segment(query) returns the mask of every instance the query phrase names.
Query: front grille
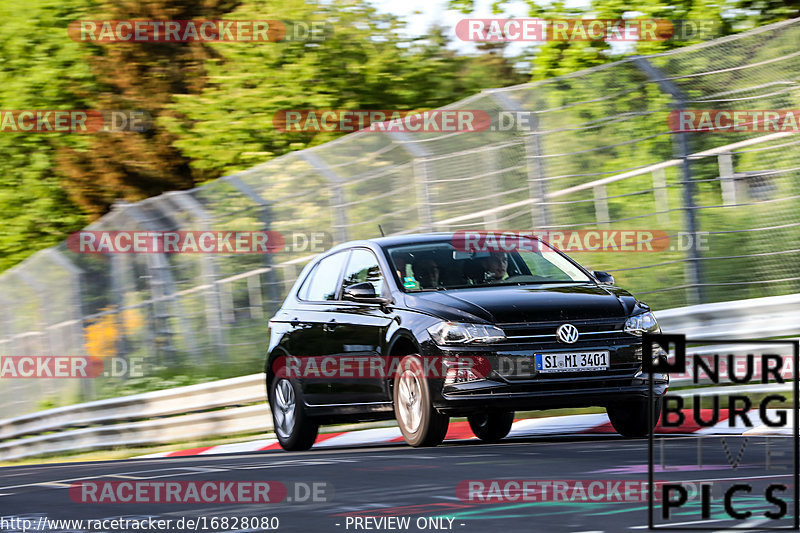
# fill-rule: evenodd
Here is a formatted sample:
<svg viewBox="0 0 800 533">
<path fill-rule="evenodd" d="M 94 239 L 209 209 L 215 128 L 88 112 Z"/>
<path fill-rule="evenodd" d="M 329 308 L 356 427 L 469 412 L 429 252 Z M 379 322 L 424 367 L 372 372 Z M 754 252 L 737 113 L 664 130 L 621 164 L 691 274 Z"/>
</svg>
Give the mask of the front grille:
<svg viewBox="0 0 800 533">
<path fill-rule="evenodd" d="M 528 323 L 497 324 L 506 332 L 506 338 L 498 344 L 496 354 L 500 357 L 504 357 L 517 364 L 499 365 L 495 367 L 497 374 L 509 382 L 535 382 L 537 390 L 575 389 L 621 385 L 628 383 L 641 367 L 641 339 L 624 332 L 625 317 L 601 319 Z M 546 373 L 519 371 L 519 368 L 529 369 L 536 353 L 552 353 L 593 350 L 608 350 L 610 354 L 610 366 L 607 370 L 595 371 L 579 371 L 563 373 Z M 567 322 L 578 328 L 579 338 L 577 342 L 570 344 L 559 342 L 556 335 L 557 328 Z"/>
<path fill-rule="evenodd" d="M 531 323 L 506 323 L 497 325 L 506 333 L 506 339 L 501 342 L 507 344 L 534 343 L 539 345 L 556 344 L 563 346 L 567 345 L 558 342 L 556 334 L 557 328 L 567 322 L 576 326 L 580 335 L 579 340 L 570 346 L 580 347 L 599 342 L 605 343 L 621 341 L 630 342 L 636 338 L 624 332 L 625 318 L 612 318 L 610 319 L 601 319 L 566 321 L 558 321 Z"/>
</svg>

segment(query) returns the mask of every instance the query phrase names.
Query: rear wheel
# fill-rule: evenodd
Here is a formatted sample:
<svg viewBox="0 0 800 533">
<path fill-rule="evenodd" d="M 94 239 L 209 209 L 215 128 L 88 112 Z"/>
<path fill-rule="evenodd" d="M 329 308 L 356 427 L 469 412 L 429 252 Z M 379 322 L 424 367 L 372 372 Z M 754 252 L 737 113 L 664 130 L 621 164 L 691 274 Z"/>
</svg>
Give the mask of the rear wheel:
<svg viewBox="0 0 800 533">
<path fill-rule="evenodd" d="M 274 378 L 270 390 L 270 405 L 272 413 L 275 433 L 282 448 L 288 451 L 301 451 L 310 449 L 316 440 L 319 425 L 306 414 L 299 389 L 295 383 L 285 378 Z"/>
<path fill-rule="evenodd" d="M 449 424 L 449 417 L 438 413 L 432 405 L 430 389 L 428 382 L 424 375 L 422 361 L 419 356 L 411 355 L 405 357 L 400 361 L 398 373 L 395 377 L 393 394 L 395 414 L 402 434 L 406 442 L 413 447 L 436 446 L 444 440 Z"/>
<path fill-rule="evenodd" d="M 618 433 L 627 438 L 640 438 L 647 437 L 651 432 L 657 423 L 661 413 L 661 398 L 658 398 L 653 404 L 653 416 L 651 425 L 648 419 L 648 410 L 649 402 L 646 400 L 635 400 L 607 406 L 608 417 L 613 427 Z"/>
<path fill-rule="evenodd" d="M 485 442 L 496 442 L 507 436 L 513 424 L 514 411 L 503 412 L 491 411 L 468 416 L 468 420 L 471 428 L 476 437 Z"/>
</svg>

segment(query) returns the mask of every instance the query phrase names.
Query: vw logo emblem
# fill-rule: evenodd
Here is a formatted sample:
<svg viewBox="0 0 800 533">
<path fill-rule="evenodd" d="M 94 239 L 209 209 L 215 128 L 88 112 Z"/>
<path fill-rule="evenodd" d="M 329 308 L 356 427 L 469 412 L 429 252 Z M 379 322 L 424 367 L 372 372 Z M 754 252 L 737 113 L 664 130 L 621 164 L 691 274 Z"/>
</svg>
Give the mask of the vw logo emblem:
<svg viewBox="0 0 800 533">
<path fill-rule="evenodd" d="M 571 324 L 567 323 L 562 325 L 558 328 L 556 333 L 559 341 L 563 343 L 571 344 L 576 342 L 579 337 L 579 333 L 577 328 Z"/>
</svg>

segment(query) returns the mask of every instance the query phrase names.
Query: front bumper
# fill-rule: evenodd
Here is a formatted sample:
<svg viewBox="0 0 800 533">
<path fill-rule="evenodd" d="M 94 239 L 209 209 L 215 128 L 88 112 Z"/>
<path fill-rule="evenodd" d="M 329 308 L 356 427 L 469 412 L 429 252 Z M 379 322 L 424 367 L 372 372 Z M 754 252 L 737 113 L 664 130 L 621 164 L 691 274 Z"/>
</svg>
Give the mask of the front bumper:
<svg viewBox="0 0 800 533">
<path fill-rule="evenodd" d="M 445 385 L 440 395 L 433 402 L 435 408 L 440 412 L 451 415 L 467 414 L 479 410 L 493 409 L 512 411 L 551 409 L 571 407 L 587 407 L 598 406 L 605 407 L 611 404 L 646 400 L 649 395 L 649 386 L 644 376 L 644 385 L 639 378 L 616 383 L 582 383 L 577 387 L 553 388 L 549 390 L 542 390 L 531 384 L 511 384 L 487 379 L 453 385 Z M 653 397 L 661 397 L 667 392 L 668 380 L 666 376 L 654 376 Z"/>
<path fill-rule="evenodd" d="M 494 409 L 512 411 L 553 409 L 571 407 L 605 407 L 611 404 L 646 400 L 649 396 L 649 376 L 643 373 L 641 367 L 641 343 L 639 339 L 617 336 L 602 342 L 588 342 L 567 346 L 554 344 L 533 346 L 529 345 L 454 348 L 428 345 L 429 355 L 448 358 L 474 358 L 478 356 L 490 362 L 492 371 L 482 379 L 452 384 L 439 379 L 433 386 L 433 405 L 439 412 L 453 416 L 464 415 L 480 410 Z M 606 350 L 610 352 L 610 369 L 599 371 L 548 374 L 509 372 L 503 368 L 531 368 L 530 361 L 537 353 L 552 353 L 560 351 L 587 351 Z M 669 374 L 653 374 L 653 396 L 660 397 L 666 393 L 669 383 Z"/>
</svg>

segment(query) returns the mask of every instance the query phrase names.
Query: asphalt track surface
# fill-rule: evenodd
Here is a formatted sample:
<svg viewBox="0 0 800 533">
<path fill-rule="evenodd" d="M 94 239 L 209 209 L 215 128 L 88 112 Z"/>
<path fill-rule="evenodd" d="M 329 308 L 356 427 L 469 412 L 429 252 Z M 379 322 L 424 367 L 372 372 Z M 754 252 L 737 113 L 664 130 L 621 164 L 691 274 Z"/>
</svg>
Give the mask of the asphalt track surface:
<svg viewBox="0 0 800 533">
<path fill-rule="evenodd" d="M 29 519 L 34 532 L 43 519 L 100 519 L 157 517 L 163 519 L 206 519 L 194 528 L 171 526 L 165 531 L 262 531 L 261 527 L 210 527 L 212 517 L 278 517 L 277 531 L 310 532 L 381 531 L 534 532 L 543 531 L 600 532 L 648 530 L 648 500 L 638 502 L 550 501 L 514 501 L 472 502 L 459 497 L 456 487 L 465 480 L 572 480 L 647 481 L 648 447 L 647 440 L 625 440 L 615 435 L 597 436 L 576 436 L 509 439 L 495 445 L 461 440 L 433 448 L 414 449 L 403 444 L 369 447 L 316 450 L 301 453 L 273 452 L 10 467 L 0 468 L 0 524 L 3 531 L 22 531 L 19 521 L 10 523 L 9 518 Z M 701 520 L 700 499 L 696 497 L 672 514 L 669 524 L 691 530 L 700 525 L 718 530 L 745 525 L 756 527 L 790 526 L 794 511 L 792 438 L 769 437 L 770 466 L 767 470 L 767 437 L 749 437 L 743 450 L 744 436 L 702 438 L 701 464 L 698 468 L 698 437 L 668 437 L 663 440 L 664 466 L 677 470 L 655 471 L 655 480 L 712 481 L 722 488 L 733 483 L 749 483 L 754 487 L 751 495 L 741 494 L 735 500 L 738 510 L 753 510 L 752 518 L 733 522 L 724 514 L 719 487 L 714 488 L 709 520 Z M 70 498 L 69 485 L 82 481 L 279 481 L 289 489 L 286 500 L 276 503 L 77 503 Z M 788 503 L 787 520 L 766 520 L 762 512 L 777 508 L 763 500 L 763 486 L 767 483 L 785 483 L 789 490 L 781 495 Z M 304 504 L 289 500 L 298 483 L 323 483 L 328 500 Z M 38 529 L 49 531 L 128 531 L 111 527 L 100 529 L 71 525 Z M 354 521 L 367 516 L 409 518 L 408 526 L 401 522 Z M 657 440 L 654 453 L 656 463 L 660 462 L 661 442 Z M 656 501 L 656 524 L 663 523 Z"/>
</svg>

